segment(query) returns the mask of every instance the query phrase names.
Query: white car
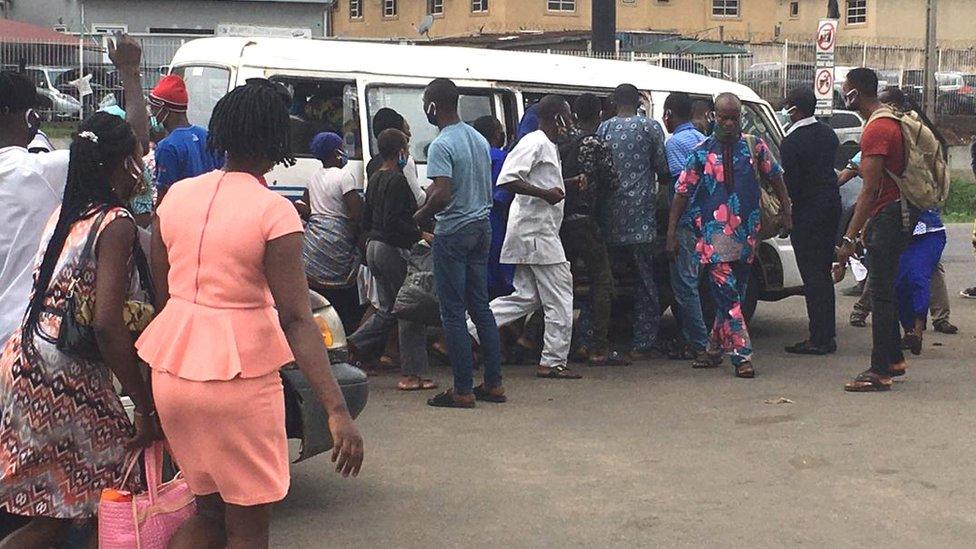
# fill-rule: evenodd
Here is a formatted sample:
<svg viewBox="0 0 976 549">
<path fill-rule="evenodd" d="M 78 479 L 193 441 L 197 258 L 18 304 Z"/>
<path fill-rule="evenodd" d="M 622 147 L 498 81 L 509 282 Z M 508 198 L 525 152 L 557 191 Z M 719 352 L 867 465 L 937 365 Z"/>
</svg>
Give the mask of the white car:
<svg viewBox="0 0 976 549">
<path fill-rule="evenodd" d="M 40 111 L 44 117 L 50 120 L 76 118 L 82 113 L 82 104 L 78 99 L 59 90 L 55 85 L 60 75 L 69 69 L 40 66 L 29 66 L 24 69 L 24 74 L 33 81 L 43 102 Z"/>
</svg>

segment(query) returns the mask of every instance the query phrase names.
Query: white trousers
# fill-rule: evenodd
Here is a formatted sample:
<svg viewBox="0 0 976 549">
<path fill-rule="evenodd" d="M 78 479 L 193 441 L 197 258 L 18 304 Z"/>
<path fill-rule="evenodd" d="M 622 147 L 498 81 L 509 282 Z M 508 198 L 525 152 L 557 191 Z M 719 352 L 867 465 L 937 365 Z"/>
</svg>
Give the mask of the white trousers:
<svg viewBox="0 0 976 549">
<path fill-rule="evenodd" d="M 545 325 L 543 348 L 540 365 L 548 367 L 567 365 L 572 335 L 573 289 L 573 281 L 569 262 L 547 265 L 516 265 L 513 284 L 515 290 L 513 294 L 496 298 L 490 302 L 490 308 L 499 327 L 526 316 L 542 308 L 544 313 Z M 468 319 L 468 330 L 472 337 L 478 338 L 474 323 Z"/>
</svg>

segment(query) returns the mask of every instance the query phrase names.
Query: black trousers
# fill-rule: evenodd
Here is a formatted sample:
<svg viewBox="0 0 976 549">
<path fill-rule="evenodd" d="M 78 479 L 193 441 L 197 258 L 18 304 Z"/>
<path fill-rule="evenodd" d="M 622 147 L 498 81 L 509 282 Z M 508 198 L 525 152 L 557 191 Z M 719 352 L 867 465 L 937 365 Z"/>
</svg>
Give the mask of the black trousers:
<svg viewBox="0 0 976 549">
<path fill-rule="evenodd" d="M 794 226 L 791 237 L 798 267 L 804 286 L 809 322 L 809 340 L 816 345 L 825 345 L 831 342 L 836 336 L 835 292 L 831 272 L 831 268 L 835 255 L 835 237 L 841 214 L 840 195 L 835 191 L 822 193 L 795 203 L 793 212 Z"/>
<path fill-rule="evenodd" d="M 901 335 L 894 287 L 897 274 L 900 257 L 908 242 L 911 229 L 905 230 L 903 221 L 900 202 L 896 201 L 886 207 L 869 221 L 864 233 L 864 242 L 870 260 L 869 279 L 872 291 L 873 305 L 871 371 L 883 376 L 890 376 L 890 366 L 905 361 L 900 346 Z M 914 226 L 917 215 L 912 215 L 909 226 Z"/>
</svg>

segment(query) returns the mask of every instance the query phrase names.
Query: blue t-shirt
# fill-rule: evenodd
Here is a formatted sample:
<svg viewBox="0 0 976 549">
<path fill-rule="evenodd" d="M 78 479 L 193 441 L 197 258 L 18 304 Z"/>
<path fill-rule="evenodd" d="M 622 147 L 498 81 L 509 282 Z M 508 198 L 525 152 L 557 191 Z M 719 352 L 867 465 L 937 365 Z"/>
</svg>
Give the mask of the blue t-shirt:
<svg viewBox="0 0 976 549">
<path fill-rule="evenodd" d="M 156 164 L 156 184 L 158 189 L 163 190 L 167 189 L 173 184 L 184 179 L 198 176 L 217 169 L 224 164 L 207 149 L 207 130 L 201 127 L 192 125 L 187 127 L 175 129 L 164 139 L 158 145 L 155 152 Z"/>
<path fill-rule="evenodd" d="M 435 235 L 450 235 L 472 222 L 487 219 L 492 205 L 492 164 L 489 144 L 483 136 L 470 126 L 463 122 L 444 127 L 429 146 L 427 175 L 429 178 L 444 177 L 451 179 L 453 192 L 451 200 L 445 208 L 435 216 L 436 222 Z"/>
</svg>

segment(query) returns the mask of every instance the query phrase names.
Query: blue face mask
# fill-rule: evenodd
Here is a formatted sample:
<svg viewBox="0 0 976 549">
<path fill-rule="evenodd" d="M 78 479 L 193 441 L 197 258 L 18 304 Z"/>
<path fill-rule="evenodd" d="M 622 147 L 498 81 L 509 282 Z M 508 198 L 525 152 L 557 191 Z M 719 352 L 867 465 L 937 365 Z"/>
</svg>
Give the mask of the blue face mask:
<svg viewBox="0 0 976 549">
<path fill-rule="evenodd" d="M 157 134 L 162 134 L 166 132 L 166 130 L 162 120 L 159 120 L 155 114 L 150 113 L 149 124 L 150 122 L 151 131 Z M 162 117 L 164 121 L 168 115 L 167 112 L 167 115 Z"/>
<path fill-rule="evenodd" d="M 337 158 L 338 158 L 338 167 L 340 168 L 344 168 L 348 163 L 348 157 L 344 152 L 340 152 Z"/>
<path fill-rule="evenodd" d="M 398 166 L 401 170 L 405 168 L 407 164 L 407 157 L 401 155 L 398 159 Z"/>
</svg>

